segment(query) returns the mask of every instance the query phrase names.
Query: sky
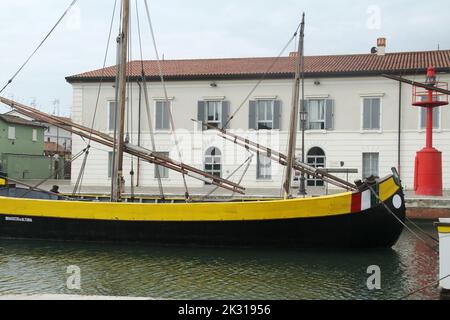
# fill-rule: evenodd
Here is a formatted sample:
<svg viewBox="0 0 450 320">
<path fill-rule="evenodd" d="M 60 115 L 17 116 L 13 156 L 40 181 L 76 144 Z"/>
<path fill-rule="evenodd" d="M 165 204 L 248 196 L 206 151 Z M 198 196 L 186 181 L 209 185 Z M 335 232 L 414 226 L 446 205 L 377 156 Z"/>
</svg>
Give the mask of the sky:
<svg viewBox="0 0 450 320">
<path fill-rule="evenodd" d="M 415 1 L 407 0 L 382 0 L 378 1 L 344 0 L 339 1 L 311 0 L 148 0 L 149 7 L 157 39 L 158 51 L 167 59 L 277 56 L 291 37 L 300 21 L 302 12 L 306 12 L 305 47 L 306 55 L 369 53 L 379 36 L 387 37 L 387 52 L 450 49 L 450 25 L 447 20 L 450 12 L 450 0 Z M 27 104 L 33 104 L 42 111 L 69 116 L 72 97 L 71 86 L 65 81 L 65 77 L 102 67 L 113 9 L 115 0 L 78 0 L 76 5 L 42 47 L 2 95 Z M 72 0 L 0 0 L 0 88 L 8 81 L 57 21 Z M 136 3 L 139 13 L 144 55 L 144 59 L 155 59 L 143 0 L 132 0 L 132 59 L 139 60 L 136 15 Z M 109 49 L 107 65 L 115 64 L 115 39 L 118 33 L 119 17 L 116 13 L 113 30 L 113 40 Z M 294 42 L 285 54 L 295 50 Z M 9 110 L 0 106 L 0 113 Z"/>
</svg>

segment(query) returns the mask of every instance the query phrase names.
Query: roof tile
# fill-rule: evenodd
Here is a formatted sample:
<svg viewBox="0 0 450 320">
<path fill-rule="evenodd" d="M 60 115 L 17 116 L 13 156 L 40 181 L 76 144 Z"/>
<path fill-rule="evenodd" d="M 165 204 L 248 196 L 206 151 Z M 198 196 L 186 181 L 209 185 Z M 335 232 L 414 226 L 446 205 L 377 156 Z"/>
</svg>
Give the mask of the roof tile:
<svg viewBox="0 0 450 320">
<path fill-rule="evenodd" d="M 45 126 L 41 124 L 31 121 L 15 116 L 4 114 L 0 114 L 0 119 L 1 119 L 6 122 L 12 124 L 28 126 L 36 127 L 40 127 L 45 128 Z"/>
<path fill-rule="evenodd" d="M 333 55 L 323 56 L 305 56 L 305 73 L 310 75 L 333 74 L 348 74 L 394 72 L 416 72 L 421 71 L 432 65 L 439 69 L 450 70 L 450 50 L 435 51 L 388 53 L 383 56 L 372 54 Z M 273 76 L 291 75 L 295 70 L 296 55 L 292 54 L 287 57 L 282 57 L 277 60 L 273 57 L 259 58 L 200 59 L 184 60 L 172 60 L 160 61 L 165 78 L 195 78 L 221 76 L 230 76 L 253 77 L 265 74 L 270 66 L 275 62 L 273 68 L 267 73 Z M 94 70 L 65 78 L 70 82 L 83 81 L 94 81 L 100 78 L 110 79 L 115 77 L 116 71 L 116 65 L 104 69 Z M 159 69 L 156 61 L 133 61 L 128 64 L 129 76 L 140 76 L 142 63 L 147 77 L 159 77 Z"/>
</svg>

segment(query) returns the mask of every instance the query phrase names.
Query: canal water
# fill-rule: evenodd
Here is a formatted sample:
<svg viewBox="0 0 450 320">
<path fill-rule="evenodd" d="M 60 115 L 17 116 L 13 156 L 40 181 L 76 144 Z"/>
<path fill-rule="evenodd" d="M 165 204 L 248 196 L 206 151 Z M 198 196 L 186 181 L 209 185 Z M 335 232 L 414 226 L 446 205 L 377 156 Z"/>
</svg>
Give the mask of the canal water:
<svg viewBox="0 0 450 320">
<path fill-rule="evenodd" d="M 122 245 L 8 240 L 0 240 L 0 295 L 23 294 L 71 294 L 146 297 L 165 299 L 354 299 L 398 299 L 436 280 L 438 276 L 438 256 L 406 230 L 397 245 L 391 250 L 361 250 L 357 251 L 207 248 L 155 247 L 140 245 Z M 79 266 L 81 273 L 81 290 L 69 290 L 66 284 L 68 276 L 67 266 Z M 381 289 L 372 291 L 367 288 L 368 266 L 380 266 L 381 274 Z M 439 299 L 439 291 L 435 286 L 414 295 L 409 299 Z M 436 234 L 431 222 L 419 225 L 430 233 Z"/>
</svg>

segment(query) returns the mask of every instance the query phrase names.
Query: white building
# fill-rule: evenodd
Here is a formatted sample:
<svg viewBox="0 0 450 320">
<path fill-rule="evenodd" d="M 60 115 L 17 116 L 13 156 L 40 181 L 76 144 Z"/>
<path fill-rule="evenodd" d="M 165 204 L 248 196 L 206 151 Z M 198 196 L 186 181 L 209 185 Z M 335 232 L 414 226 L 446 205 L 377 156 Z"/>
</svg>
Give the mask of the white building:
<svg viewBox="0 0 450 320">
<path fill-rule="evenodd" d="M 412 87 L 381 77 L 383 73 L 401 75 L 413 80 L 424 81 L 427 67 L 433 64 L 437 69 L 440 81 L 450 82 L 450 50 L 421 52 L 385 53 L 381 47 L 378 54 L 365 54 L 305 57 L 305 97 L 308 114 L 307 130 L 305 136 L 305 151 L 309 164 L 331 168 L 355 168 L 360 173 L 349 175 L 351 181 L 370 175 L 383 176 L 389 174 L 392 167 L 398 167 L 406 189 L 413 189 L 415 153 L 425 145 L 424 113 L 412 106 Z M 175 160 L 179 160 L 173 137 L 169 132 L 170 124 L 167 108 L 171 107 L 184 162 L 226 178 L 249 156 L 245 149 L 223 140 L 214 130 L 205 131 L 190 119 L 206 120 L 212 124 L 223 126 L 232 114 L 236 114 L 228 124 L 229 130 L 285 153 L 287 145 L 295 60 L 294 56 L 280 58 L 268 73 L 267 70 L 275 58 L 258 58 L 162 61 L 170 104 L 165 103 L 164 91 L 159 79 L 156 61 L 144 61 L 148 92 L 151 103 L 150 117 L 155 131 L 156 151 L 167 153 Z M 131 89 L 128 93 L 127 126 L 131 142 L 152 150 L 148 118 L 140 84 L 141 62 L 132 62 Z M 100 79 L 103 71 L 97 70 L 66 78 L 73 87 L 72 121 L 91 127 Z M 284 168 L 257 155 L 242 182 L 247 188 L 280 188 L 283 180 Z M 115 91 L 114 87 L 115 67 L 104 69 L 104 80 L 94 124 L 95 129 L 112 134 Z M 84 179 L 84 185 L 110 185 L 111 152 L 105 147 L 93 144 Z M 435 146 L 443 152 L 444 188 L 450 189 L 450 110 L 445 106 L 435 112 Z M 141 162 L 138 172 L 134 161 L 134 171 L 139 173 L 139 185 L 144 186 L 157 186 L 154 166 Z M 183 186 L 179 174 L 163 170 L 162 174 L 164 186 Z M 85 148 L 86 142 L 73 136 L 73 155 Z M 189 187 L 202 187 L 204 182 L 188 179 Z M 74 163 L 72 179 L 76 179 L 76 173 L 81 165 L 81 160 Z M 297 142 L 297 155 L 301 155 L 301 134 L 299 130 Z M 130 172 L 131 160 L 127 158 L 125 172 Z M 322 186 L 320 182 L 309 180 L 308 185 Z M 252 92 L 253 87 L 264 77 L 264 81 Z M 238 181 L 243 169 L 231 180 Z"/>
<path fill-rule="evenodd" d="M 62 150 L 57 150 L 60 151 L 71 152 L 72 148 L 72 134 L 71 132 L 55 126 L 50 124 L 46 124 L 47 128 L 45 132 L 45 140 L 46 142 L 55 143 L 57 144 L 58 148 L 62 148 Z M 70 119 L 66 118 L 61 118 L 66 121 L 70 121 Z"/>
</svg>

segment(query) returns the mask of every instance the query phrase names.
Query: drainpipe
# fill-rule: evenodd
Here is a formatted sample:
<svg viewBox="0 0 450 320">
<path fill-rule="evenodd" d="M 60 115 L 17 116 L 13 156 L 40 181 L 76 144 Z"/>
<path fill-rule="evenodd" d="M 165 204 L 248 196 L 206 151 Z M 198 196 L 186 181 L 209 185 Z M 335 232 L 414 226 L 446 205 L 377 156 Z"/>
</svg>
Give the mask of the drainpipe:
<svg viewBox="0 0 450 320">
<path fill-rule="evenodd" d="M 398 122 L 399 120 L 398 125 L 398 172 L 400 177 L 401 175 L 401 141 L 402 117 L 402 82 L 399 82 L 399 108 L 398 113 L 399 111 Z"/>
</svg>

